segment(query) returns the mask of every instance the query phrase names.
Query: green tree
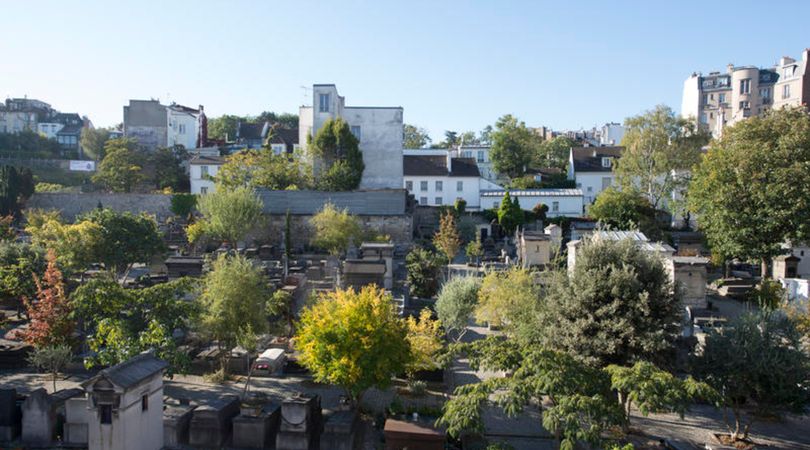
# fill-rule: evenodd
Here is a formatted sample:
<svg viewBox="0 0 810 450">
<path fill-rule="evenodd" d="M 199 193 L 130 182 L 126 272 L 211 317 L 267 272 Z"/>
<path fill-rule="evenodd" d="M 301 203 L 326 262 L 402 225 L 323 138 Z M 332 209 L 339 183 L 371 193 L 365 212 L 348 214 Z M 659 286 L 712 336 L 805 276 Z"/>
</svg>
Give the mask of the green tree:
<svg viewBox="0 0 810 450">
<path fill-rule="evenodd" d="M 763 266 L 763 277 L 768 277 L 767 264 L 772 257 L 782 253 L 781 244 L 787 241 L 803 241 L 810 237 L 810 172 L 804 169 L 810 162 L 810 117 L 802 109 L 779 109 L 761 117 L 754 117 L 724 129 L 722 138 L 712 143 L 708 152 L 694 170 L 688 193 L 689 207 L 697 214 L 700 227 L 705 234 L 713 254 L 719 254 L 727 259 L 760 260 Z"/>
<path fill-rule="evenodd" d="M 218 117 L 209 119 L 208 124 L 208 137 L 213 140 L 234 141 L 236 137 L 238 124 L 240 121 L 245 122 L 245 118 L 233 115 L 225 115 Z"/>
<path fill-rule="evenodd" d="M 351 289 L 322 293 L 318 302 L 302 311 L 294 342 L 302 364 L 312 372 L 316 381 L 337 385 L 343 388 L 354 403 L 358 405 L 364 392 L 371 387 L 384 388 L 389 386 L 393 375 L 402 372 L 411 359 L 406 327 L 403 321 L 399 318 L 391 296 L 382 289 L 375 286 L 366 286 L 359 293 Z"/>
<path fill-rule="evenodd" d="M 240 240 L 244 239 L 251 230 L 260 225 L 263 218 L 263 202 L 251 188 L 242 186 L 232 189 L 220 189 L 199 197 L 197 208 L 203 217 L 198 223 L 201 223 L 206 234 L 212 237 L 229 243 L 235 246 Z"/>
<path fill-rule="evenodd" d="M 461 240 L 458 229 L 456 225 L 455 215 L 449 211 L 441 217 L 439 230 L 435 234 L 433 238 L 433 243 L 445 256 L 450 264 L 458 252 L 461 245 Z"/>
<path fill-rule="evenodd" d="M 143 170 L 148 162 L 147 155 L 139 148 L 136 140 L 129 138 L 121 138 L 107 141 L 104 148 L 105 157 L 98 166 L 98 170 L 92 177 L 93 182 L 100 184 L 112 192 L 127 193 L 139 184 L 147 180 Z"/>
<path fill-rule="evenodd" d="M 0 167 L 0 216 L 16 215 L 19 211 L 22 205 L 34 192 L 35 187 L 32 175 L 30 169 L 25 168 L 19 169 L 13 166 L 8 166 L 4 165 Z"/>
<path fill-rule="evenodd" d="M 229 156 L 227 162 L 219 169 L 216 179 L 218 185 L 230 189 L 243 186 L 256 187 L 261 187 L 273 190 L 283 190 L 306 189 L 312 186 L 311 169 L 299 154 L 289 155 L 283 154 L 277 155 L 270 149 L 261 149 L 259 150 L 244 150 Z"/>
<path fill-rule="evenodd" d="M 436 315 L 449 336 L 454 334 L 457 343 L 466 332 L 469 323 L 473 316 L 478 300 L 478 295 L 481 284 L 479 277 L 467 276 L 465 277 L 455 277 L 443 284 L 435 304 Z"/>
<path fill-rule="evenodd" d="M 625 120 L 626 131 L 621 143 L 625 148 L 617 164 L 616 173 L 622 186 L 637 186 L 649 199 L 654 209 L 659 209 L 667 198 L 671 198 L 673 191 L 682 187 L 685 178 L 679 174 L 689 170 L 699 161 L 702 147 L 708 143 L 710 136 L 706 131 L 697 129 L 693 121 L 680 117 L 670 108 L 661 104 L 654 109 Z"/>
<path fill-rule="evenodd" d="M 145 214 L 135 215 L 128 212 L 119 213 L 108 208 L 100 209 L 96 208 L 78 218 L 77 223 L 88 222 L 99 226 L 99 240 L 91 247 L 98 251 L 96 262 L 102 262 L 106 269 L 116 274 L 127 273 L 134 263 L 147 263 L 151 261 L 152 257 L 165 251 L 161 233 L 154 218 Z"/>
<path fill-rule="evenodd" d="M 509 192 L 507 191 L 504 196 L 497 212 L 498 222 L 505 233 L 510 235 L 514 233 L 518 226 L 522 225 L 524 218 L 523 212 L 519 206 L 512 199 Z"/>
<path fill-rule="evenodd" d="M 792 322 L 784 316 L 771 313 L 745 313 L 726 328 L 708 334 L 702 353 L 695 359 L 695 370 L 697 377 L 705 381 L 721 394 L 720 401 L 723 408 L 732 412 L 733 423 L 726 418 L 728 428 L 732 439 L 747 439 L 755 417 L 772 417 L 788 412 L 801 413 L 810 403 L 810 393 L 807 389 L 810 378 L 810 360 L 801 347 L 801 337 Z M 753 409 L 747 419 L 742 413 L 743 406 L 749 406 Z"/>
<path fill-rule="evenodd" d="M 424 308 L 420 313 L 418 318 L 410 316 L 405 319 L 405 325 L 407 330 L 406 339 L 410 349 L 410 360 L 406 365 L 406 373 L 409 379 L 414 379 L 418 371 L 424 371 L 433 370 L 440 367 L 438 360 L 444 348 L 441 327 L 441 323 L 437 320 L 432 319 L 432 313 L 430 309 Z"/>
<path fill-rule="evenodd" d="M 480 259 L 483 255 L 483 249 L 480 241 L 476 240 L 471 240 L 465 248 L 465 253 L 468 258 L 470 263 L 475 264 L 479 263 Z"/>
<path fill-rule="evenodd" d="M 646 196 L 632 187 L 621 189 L 610 187 L 598 194 L 595 201 L 588 209 L 588 215 L 602 223 L 618 230 L 640 230 L 651 239 L 659 239 L 661 235 L 661 230 L 655 219 L 656 211 Z"/>
<path fill-rule="evenodd" d="M 529 339 L 538 340 L 549 348 L 566 352 L 587 362 L 601 365 L 610 364 L 626 365 L 641 359 L 663 359 L 680 332 L 681 306 L 669 276 L 659 256 L 645 251 L 629 240 L 589 239 L 581 242 L 576 254 L 576 264 L 571 274 L 559 273 L 552 277 L 546 291 L 542 314 L 538 315 L 539 323 L 531 331 L 540 334 Z"/>
<path fill-rule="evenodd" d="M 22 298 L 33 298 L 37 291 L 34 275 L 40 277 L 44 274 L 46 266 L 45 252 L 41 247 L 27 243 L 19 242 L 1 241 L 0 246 L 0 299 L 4 301 L 13 301 L 22 306 Z"/>
<path fill-rule="evenodd" d="M 185 193 L 172 194 L 170 208 L 171 212 L 181 218 L 188 219 L 191 215 L 197 203 L 197 197 L 195 194 Z"/>
<path fill-rule="evenodd" d="M 362 154 L 359 148 L 359 142 L 350 129 L 349 124 L 340 118 L 326 120 L 309 145 L 309 151 L 316 160 L 319 190 L 344 191 L 358 189 L 365 167 Z"/>
<path fill-rule="evenodd" d="M 349 213 L 347 209 L 340 210 L 330 203 L 325 203 L 322 209 L 310 219 L 310 223 L 313 227 L 314 231 L 311 243 L 315 246 L 326 250 L 333 255 L 339 255 L 347 250 L 350 245 L 359 245 L 363 235 L 362 227 L 358 219 Z"/>
<path fill-rule="evenodd" d="M 566 171 L 568 167 L 570 149 L 576 145 L 574 141 L 566 136 L 557 136 L 550 140 L 544 141 L 538 145 L 538 150 L 532 163 L 539 168 L 555 168 Z"/>
<path fill-rule="evenodd" d="M 80 137 L 80 145 L 86 157 L 96 160 L 100 160 L 104 158 L 105 154 L 104 150 L 106 142 L 109 140 L 110 136 L 109 130 L 105 128 L 92 128 L 86 127 L 82 129 Z"/>
<path fill-rule="evenodd" d="M 28 359 L 29 363 L 35 367 L 49 372 L 52 376 L 53 388 L 54 393 L 57 389 L 56 382 L 60 371 L 72 360 L 73 355 L 70 346 L 66 344 L 58 344 L 50 346 L 36 348 L 30 355 Z"/>
<path fill-rule="evenodd" d="M 183 146 L 179 146 L 158 149 L 151 157 L 150 165 L 152 166 L 154 174 L 154 184 L 155 188 L 161 190 L 168 189 L 174 192 L 188 191 L 190 184 L 189 177 L 182 164 L 188 159 L 188 153 Z"/>
<path fill-rule="evenodd" d="M 506 327 L 509 335 L 517 335 L 524 326 L 531 328 L 535 327 L 534 317 L 540 305 L 540 293 L 530 272 L 519 268 L 514 268 L 503 272 L 490 272 L 483 278 L 478 295 L 478 303 L 475 309 L 475 319 L 481 323 L 487 323 L 495 327 Z"/>
<path fill-rule="evenodd" d="M 428 132 L 424 129 L 410 124 L 404 124 L 403 129 L 403 148 L 410 149 L 423 148 L 429 146 L 431 142 Z"/>
<path fill-rule="evenodd" d="M 269 327 L 265 311 L 271 294 L 267 281 L 261 269 L 253 264 L 250 260 L 240 255 L 229 256 L 221 254 L 212 264 L 212 270 L 206 274 L 203 280 L 203 287 L 199 300 L 202 311 L 202 328 L 216 340 L 222 350 L 221 369 L 227 375 L 228 361 L 231 349 L 236 345 L 240 334 L 249 329 L 256 333 L 261 333 Z"/>
<path fill-rule="evenodd" d="M 410 251 L 406 257 L 407 280 L 410 287 L 410 293 L 418 297 L 430 298 L 437 294 L 440 284 L 442 268 L 446 262 L 443 257 L 421 247 L 417 247 Z"/>
<path fill-rule="evenodd" d="M 497 129 L 491 133 L 492 145 L 490 154 L 494 170 L 498 173 L 513 178 L 519 177 L 525 173 L 533 157 L 537 152 L 537 137 L 526 127 L 525 123 L 510 115 L 505 115 L 498 119 L 495 125 Z"/>
</svg>

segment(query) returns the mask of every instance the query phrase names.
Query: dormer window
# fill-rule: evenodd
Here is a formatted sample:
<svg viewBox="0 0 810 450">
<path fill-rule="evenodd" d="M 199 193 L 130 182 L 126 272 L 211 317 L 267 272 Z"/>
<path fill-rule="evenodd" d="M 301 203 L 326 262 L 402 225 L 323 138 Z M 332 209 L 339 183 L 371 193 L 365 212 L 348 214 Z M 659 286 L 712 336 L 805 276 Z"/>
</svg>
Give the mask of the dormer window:
<svg viewBox="0 0 810 450">
<path fill-rule="evenodd" d="M 602 167 L 605 168 L 611 168 L 612 164 L 612 158 L 608 157 L 602 157 Z"/>
</svg>

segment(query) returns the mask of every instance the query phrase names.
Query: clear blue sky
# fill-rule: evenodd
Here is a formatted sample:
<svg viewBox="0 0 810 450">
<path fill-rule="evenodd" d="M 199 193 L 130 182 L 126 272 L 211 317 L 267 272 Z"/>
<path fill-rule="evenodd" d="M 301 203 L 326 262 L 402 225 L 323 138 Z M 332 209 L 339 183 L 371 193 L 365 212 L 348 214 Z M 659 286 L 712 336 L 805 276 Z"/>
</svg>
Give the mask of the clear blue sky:
<svg viewBox="0 0 810 450">
<path fill-rule="evenodd" d="M 810 34 L 798 19 L 810 17 L 810 1 L 757 2 L 736 0 L 651 2 L 647 1 L 392 1 L 160 1 L 126 2 L 78 1 L 2 2 L 0 50 L 0 96 L 27 96 L 47 101 L 58 109 L 88 115 L 98 127 L 122 121 L 122 107 L 128 100 L 154 97 L 192 106 L 204 104 L 210 117 L 225 113 L 254 115 L 264 110 L 297 113 L 299 105 L 310 102 L 300 87 L 318 83 L 335 83 L 350 105 L 403 106 L 406 122 L 427 128 L 437 141 L 445 129 L 477 131 L 504 113 L 513 113 L 533 126 L 546 125 L 556 129 L 576 129 L 624 119 L 662 102 L 679 109 L 683 80 L 693 71 L 721 70 L 728 63 L 770 66 L 782 55 L 797 57 L 810 43 Z"/>
</svg>

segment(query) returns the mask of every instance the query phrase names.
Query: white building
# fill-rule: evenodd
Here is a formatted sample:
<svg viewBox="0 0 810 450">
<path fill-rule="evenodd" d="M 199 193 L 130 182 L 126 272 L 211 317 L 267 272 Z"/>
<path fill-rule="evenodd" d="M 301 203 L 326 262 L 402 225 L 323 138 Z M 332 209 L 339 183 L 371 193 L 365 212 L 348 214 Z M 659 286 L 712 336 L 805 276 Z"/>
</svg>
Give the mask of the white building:
<svg viewBox="0 0 810 450">
<path fill-rule="evenodd" d="M 572 147 L 569 154 L 568 179 L 576 182 L 576 188 L 582 190 L 586 207 L 591 204 L 600 192 L 615 184 L 615 175 L 613 171 L 613 162 L 621 156 L 624 147 Z"/>
<path fill-rule="evenodd" d="M 203 108 L 201 104 L 198 110 L 174 103 L 172 104 L 166 107 L 167 119 L 167 146 L 181 145 L 187 149 L 192 149 L 197 147 L 198 129 L 198 118 Z"/>
<path fill-rule="evenodd" d="M 189 173 L 191 194 L 206 194 L 215 190 L 214 176 L 215 178 L 220 168 L 227 160 L 219 156 L 209 156 L 201 154 L 193 156 L 189 163 Z"/>
<path fill-rule="evenodd" d="M 361 189 L 401 188 L 403 184 L 403 107 L 370 107 L 346 106 L 344 97 L 340 96 L 334 84 L 314 84 L 313 89 L 313 106 L 302 106 L 299 111 L 299 145 L 306 151 L 307 136 L 314 137 L 327 120 L 340 117 L 349 124 L 354 135 L 358 138 L 365 168 L 360 185 Z"/>
<path fill-rule="evenodd" d="M 88 397 L 87 432 L 87 450 L 159 450 L 163 447 L 163 372 L 167 366 L 167 362 L 157 359 L 152 353 L 142 353 L 134 358 L 101 371 L 97 375 L 82 383 Z"/>
<path fill-rule="evenodd" d="M 567 259 L 567 264 L 569 272 L 573 271 L 576 264 L 576 255 L 579 247 L 588 239 L 599 240 L 610 240 L 614 241 L 629 240 L 633 242 L 640 247 L 644 251 L 657 254 L 662 258 L 669 273 L 673 274 L 673 264 L 671 259 L 676 250 L 667 244 L 649 241 L 645 234 L 638 231 L 615 231 L 595 230 L 588 236 L 581 240 L 572 240 L 567 243 L 568 251 Z"/>
<path fill-rule="evenodd" d="M 501 189 L 501 187 L 482 178 L 474 160 L 470 158 L 457 157 L 455 150 L 408 150 L 403 157 L 403 186 L 422 206 L 452 206 L 458 198 L 466 201 L 466 209 L 471 210 L 478 210 L 481 206 L 481 198 L 480 193 L 482 189 Z"/>
<path fill-rule="evenodd" d="M 621 144 L 621 141 L 625 133 L 625 127 L 618 123 L 612 122 L 602 126 L 599 139 L 600 144 L 604 146 L 616 146 Z"/>
<path fill-rule="evenodd" d="M 461 146 L 458 150 L 460 157 L 474 159 L 480 172 L 481 177 L 494 183 L 498 183 L 498 176 L 493 167 L 493 164 L 490 158 L 490 153 L 491 147 L 480 145 L 478 146 Z"/>
<path fill-rule="evenodd" d="M 578 189 L 531 189 L 527 190 L 509 190 L 510 198 L 517 198 L 521 209 L 531 211 L 539 204 L 548 206 L 547 217 L 578 217 L 582 215 L 584 207 L 582 190 Z M 481 192 L 481 209 L 498 209 L 507 190 L 489 190 Z"/>
</svg>

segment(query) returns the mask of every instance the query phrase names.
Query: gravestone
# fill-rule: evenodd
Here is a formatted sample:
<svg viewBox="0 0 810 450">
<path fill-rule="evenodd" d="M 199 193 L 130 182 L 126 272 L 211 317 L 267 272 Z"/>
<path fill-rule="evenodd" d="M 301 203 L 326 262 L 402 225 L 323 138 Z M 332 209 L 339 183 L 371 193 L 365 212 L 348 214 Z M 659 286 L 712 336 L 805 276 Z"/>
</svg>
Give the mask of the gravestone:
<svg viewBox="0 0 810 450">
<path fill-rule="evenodd" d="M 233 434 L 232 445 L 237 448 L 256 449 L 270 448 L 278 430 L 280 418 L 280 406 L 267 404 L 266 398 L 256 397 L 255 398 L 243 400 L 239 416 L 233 418 Z"/>
<path fill-rule="evenodd" d="M 239 398 L 235 395 L 227 395 L 196 408 L 193 413 L 190 425 L 189 434 L 189 444 L 192 446 L 217 448 L 222 446 L 226 441 L 231 432 L 232 426 L 231 420 L 239 413 Z"/>
<path fill-rule="evenodd" d="M 437 429 L 428 423 L 387 419 L 384 426 L 385 446 L 385 450 L 400 450 L 417 448 L 425 450 L 441 450 L 445 449 L 446 433 L 442 430 Z"/>
<path fill-rule="evenodd" d="M 89 421 L 88 406 L 88 400 L 84 395 L 68 399 L 65 403 L 65 422 L 63 426 L 65 443 L 74 446 L 87 446 L 88 442 L 88 425 Z"/>
<path fill-rule="evenodd" d="M 49 395 L 45 389 L 39 388 L 32 392 L 22 405 L 22 440 L 26 445 L 43 447 L 50 445 L 54 438 L 59 414 L 64 418 L 64 404 L 69 399 L 83 394 L 82 389 L 69 389 L 57 391 L 53 395 Z"/>
<path fill-rule="evenodd" d="M 320 434 L 322 430 L 322 423 L 320 397 L 316 395 L 298 394 L 283 401 L 281 409 L 281 418 L 278 432 L 276 436 L 276 450 L 307 450 L 319 448 Z"/>
<path fill-rule="evenodd" d="M 167 404 L 163 412 L 164 444 L 165 448 L 179 448 L 183 445 L 188 443 L 189 437 L 189 428 L 191 419 L 196 406 L 190 406 L 187 402 L 180 401 Z"/>
<path fill-rule="evenodd" d="M 355 444 L 359 422 L 359 418 L 356 410 L 334 412 L 324 423 L 324 431 L 321 437 L 321 450 L 351 450 L 355 448 Z"/>
<path fill-rule="evenodd" d="M 21 424 L 21 415 L 17 403 L 17 394 L 16 389 L 0 389 L 0 442 L 8 442 L 13 440 L 20 434 Z"/>
</svg>

